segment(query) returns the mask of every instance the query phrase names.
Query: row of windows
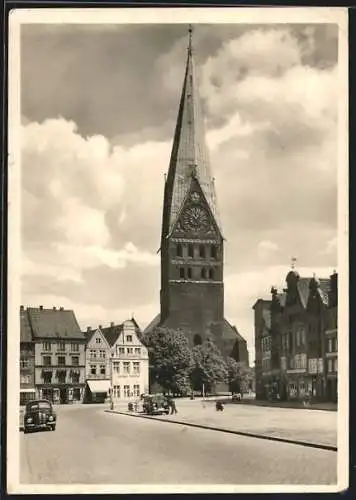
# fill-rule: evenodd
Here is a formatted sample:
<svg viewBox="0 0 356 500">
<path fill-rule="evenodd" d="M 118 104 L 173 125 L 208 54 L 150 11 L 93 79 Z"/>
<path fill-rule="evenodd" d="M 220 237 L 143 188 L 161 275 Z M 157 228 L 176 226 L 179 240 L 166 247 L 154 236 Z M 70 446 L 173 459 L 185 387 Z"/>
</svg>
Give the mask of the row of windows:
<svg viewBox="0 0 356 500">
<path fill-rule="evenodd" d="M 98 365 L 100 366 L 94 365 L 90 365 L 90 374 L 93 375 L 105 375 L 106 373 L 106 365 Z"/>
<path fill-rule="evenodd" d="M 65 351 L 66 349 L 66 345 L 69 345 L 64 342 L 53 343 L 51 342 L 43 342 L 42 345 L 42 350 L 46 352 L 48 352 L 52 351 L 52 348 L 56 347 L 58 351 Z M 71 342 L 70 344 L 70 348 L 71 352 L 78 352 L 80 344 L 78 343 Z"/>
<path fill-rule="evenodd" d="M 125 353 L 129 355 L 133 355 L 134 354 L 138 356 L 142 355 L 141 354 L 141 348 L 137 348 L 127 347 L 128 348 L 120 347 L 116 347 L 116 355 L 118 356 L 125 355 Z"/>
<path fill-rule="evenodd" d="M 132 386 L 128 385 L 124 385 L 123 388 L 123 397 L 139 397 L 141 393 L 140 390 L 140 385 L 136 384 Z M 121 389 L 120 385 L 114 385 L 113 388 L 113 398 L 120 398 L 121 396 Z"/>
<path fill-rule="evenodd" d="M 195 245 L 191 243 L 185 245 L 178 243 L 176 247 L 176 257 L 183 257 L 187 256 L 192 258 L 196 257 L 203 258 L 209 257 L 217 260 L 218 254 L 218 246 L 213 244 L 209 245 L 203 244 Z"/>
<path fill-rule="evenodd" d="M 43 356 L 42 359 L 42 365 L 45 366 L 52 366 L 52 357 L 50 356 Z M 66 361 L 66 357 L 64 356 L 58 356 L 57 359 L 57 365 L 60 366 L 64 366 L 67 364 Z M 70 364 L 74 366 L 78 366 L 79 364 L 79 356 L 71 356 L 71 362 Z"/>
<path fill-rule="evenodd" d="M 113 372 L 120 374 L 121 366 L 122 363 L 122 373 L 124 374 L 128 374 L 139 375 L 140 373 L 140 362 L 127 362 L 125 361 L 121 363 L 116 361 L 114 361 L 113 364 Z M 131 364 L 132 366 L 132 371 L 131 368 Z"/>
<path fill-rule="evenodd" d="M 65 370 L 57 370 L 56 372 L 56 376 L 54 377 L 53 378 L 54 372 L 50 371 L 47 371 L 42 373 L 42 377 L 43 383 L 52 383 L 53 379 L 59 383 L 66 383 L 67 379 L 67 371 Z M 79 383 L 80 379 L 80 373 L 78 372 L 70 372 L 69 377 L 70 382 L 73 383 Z"/>
<path fill-rule="evenodd" d="M 198 279 L 205 279 L 213 280 L 215 276 L 214 269 L 210 268 L 208 269 L 204 268 L 200 269 L 193 269 L 189 267 L 187 268 L 183 267 L 179 267 L 179 275 L 180 279 L 193 279 L 194 277 Z"/>
<path fill-rule="evenodd" d="M 105 359 L 106 357 L 106 352 L 107 351 L 103 350 L 90 349 L 89 353 L 89 357 L 92 359 L 97 359 L 95 358 L 101 359 Z"/>
</svg>

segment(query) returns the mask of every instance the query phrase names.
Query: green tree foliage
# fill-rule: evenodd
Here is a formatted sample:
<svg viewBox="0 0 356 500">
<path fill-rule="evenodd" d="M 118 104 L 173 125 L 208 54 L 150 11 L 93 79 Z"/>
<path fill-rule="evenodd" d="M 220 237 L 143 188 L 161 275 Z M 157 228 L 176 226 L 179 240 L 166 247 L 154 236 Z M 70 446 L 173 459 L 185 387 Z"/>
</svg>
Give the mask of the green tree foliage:
<svg viewBox="0 0 356 500">
<path fill-rule="evenodd" d="M 192 354 L 188 346 L 188 342 L 184 334 L 179 330 L 174 330 L 163 327 L 157 327 L 145 335 L 144 342 L 149 352 L 150 378 L 151 384 L 155 383 L 162 387 L 165 391 L 171 392 L 174 394 L 184 394 L 190 390 L 190 382 L 189 377 L 193 364 Z"/>
<path fill-rule="evenodd" d="M 219 382 L 226 382 L 228 374 L 226 364 L 218 348 L 212 341 L 206 341 L 199 345 L 195 346 L 192 351 L 194 363 L 191 373 L 191 381 L 194 389 L 202 391 L 203 383 L 206 393 L 210 393 L 214 385 Z"/>
<path fill-rule="evenodd" d="M 249 391 L 251 380 L 251 376 L 249 368 L 244 365 L 246 364 L 237 362 L 234 358 L 229 357 L 226 362 L 228 374 L 227 378 L 231 392 L 240 393 L 245 393 Z"/>
</svg>

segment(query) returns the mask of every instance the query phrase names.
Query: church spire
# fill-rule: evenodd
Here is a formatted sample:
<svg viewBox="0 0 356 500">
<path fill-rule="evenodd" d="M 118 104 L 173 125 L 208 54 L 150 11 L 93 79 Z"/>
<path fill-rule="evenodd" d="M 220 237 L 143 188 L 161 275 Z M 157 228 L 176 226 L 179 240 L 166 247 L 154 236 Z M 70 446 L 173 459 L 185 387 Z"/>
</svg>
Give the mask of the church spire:
<svg viewBox="0 0 356 500">
<path fill-rule="evenodd" d="M 193 28 L 189 24 L 188 35 L 188 50 L 184 80 L 172 149 L 169 169 L 165 189 L 163 237 L 167 237 L 174 227 L 193 178 L 197 181 L 201 188 L 216 222 L 219 227 L 214 182 L 211 172 L 209 156 L 205 141 L 205 130 L 198 90 L 193 52 Z"/>
</svg>

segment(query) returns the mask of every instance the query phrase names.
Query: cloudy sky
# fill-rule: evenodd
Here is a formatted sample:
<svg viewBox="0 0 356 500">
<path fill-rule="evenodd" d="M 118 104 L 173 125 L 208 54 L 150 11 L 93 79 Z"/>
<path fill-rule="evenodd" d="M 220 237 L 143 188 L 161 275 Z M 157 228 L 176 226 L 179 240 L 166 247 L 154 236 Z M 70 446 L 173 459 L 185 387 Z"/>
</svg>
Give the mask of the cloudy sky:
<svg viewBox="0 0 356 500">
<path fill-rule="evenodd" d="M 73 308 L 82 327 L 123 321 L 133 313 L 142 328 L 159 312 L 160 261 L 156 252 L 159 247 L 164 178 L 167 171 L 186 58 L 187 25 L 32 25 L 21 27 L 22 202 L 22 278 L 21 301 L 28 306 L 61 306 Z M 268 297 L 271 285 L 282 286 L 293 255 L 298 258 L 297 265 L 301 274 L 328 276 L 337 265 L 336 254 L 337 84 L 337 25 L 195 25 L 194 42 L 200 89 L 206 120 L 207 138 L 225 238 L 225 315 L 247 339 L 253 360 L 253 304 L 258 297 Z"/>
</svg>

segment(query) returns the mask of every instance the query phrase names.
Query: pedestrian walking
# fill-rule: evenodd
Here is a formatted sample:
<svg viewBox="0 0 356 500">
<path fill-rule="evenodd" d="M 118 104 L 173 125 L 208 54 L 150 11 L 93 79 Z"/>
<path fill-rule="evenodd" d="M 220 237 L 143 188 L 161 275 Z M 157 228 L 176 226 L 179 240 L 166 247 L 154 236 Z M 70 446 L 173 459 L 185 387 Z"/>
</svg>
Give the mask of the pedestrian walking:
<svg viewBox="0 0 356 500">
<path fill-rule="evenodd" d="M 177 410 L 176 405 L 174 400 L 172 398 L 171 402 L 170 407 L 171 405 L 171 414 L 177 414 Z"/>
</svg>

